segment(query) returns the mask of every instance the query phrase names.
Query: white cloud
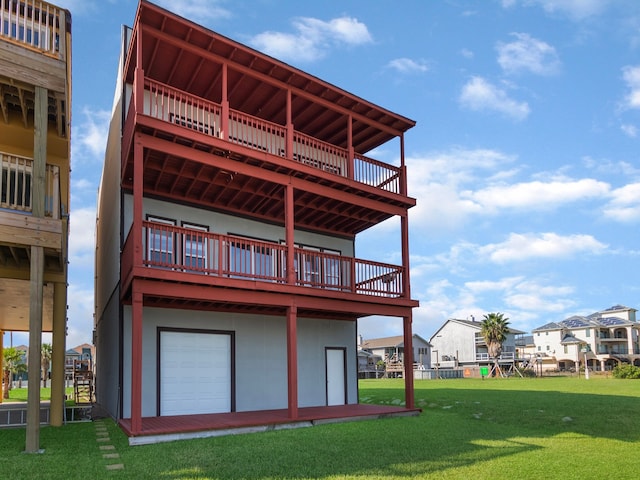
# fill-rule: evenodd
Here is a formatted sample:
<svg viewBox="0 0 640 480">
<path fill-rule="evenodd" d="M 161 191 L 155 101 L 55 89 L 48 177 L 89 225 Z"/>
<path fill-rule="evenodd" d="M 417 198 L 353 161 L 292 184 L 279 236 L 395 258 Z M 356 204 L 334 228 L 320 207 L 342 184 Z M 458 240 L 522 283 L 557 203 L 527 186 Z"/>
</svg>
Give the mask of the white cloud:
<svg viewBox="0 0 640 480">
<path fill-rule="evenodd" d="M 95 207 L 91 206 L 72 210 L 70 219 L 69 242 L 70 268 L 79 269 L 93 269 L 94 265 L 95 245 L 95 222 L 96 216 Z"/>
<path fill-rule="evenodd" d="M 459 99 L 461 106 L 468 109 L 476 111 L 494 111 L 516 120 L 523 120 L 530 114 L 530 108 L 526 102 L 518 102 L 510 98 L 506 92 L 492 84 L 483 78 L 477 76 L 470 79 L 463 87 Z"/>
<path fill-rule="evenodd" d="M 341 17 L 333 19 L 328 22 L 313 18 L 301 17 L 292 22 L 296 33 L 288 33 L 269 31 L 261 33 L 253 37 L 249 43 L 256 48 L 272 56 L 287 60 L 312 61 L 324 56 L 330 47 L 344 45 L 357 46 L 373 42 L 366 25 L 351 17 Z"/>
<path fill-rule="evenodd" d="M 519 0 L 523 6 L 539 6 L 543 8 L 546 13 L 565 16 L 575 21 L 581 21 L 600 14 L 605 11 L 611 0 Z M 516 4 L 518 0 L 502 0 L 503 7 L 507 8 L 512 7 Z"/>
<path fill-rule="evenodd" d="M 603 209 L 605 216 L 613 220 L 626 223 L 635 222 L 640 220 L 640 183 L 632 183 L 617 189 L 611 192 L 612 199 Z"/>
<path fill-rule="evenodd" d="M 182 0 L 178 2 L 167 0 L 157 0 L 157 3 L 167 9 L 181 16 L 189 19 L 193 19 L 201 23 L 223 19 L 230 18 L 232 15 L 231 11 L 223 7 L 224 0 Z"/>
<path fill-rule="evenodd" d="M 392 60 L 388 63 L 388 67 L 396 70 L 401 73 L 422 73 L 428 71 L 428 65 L 423 60 L 416 61 L 412 59 L 406 58 L 399 58 Z"/>
<path fill-rule="evenodd" d="M 628 92 L 624 100 L 626 108 L 633 109 L 640 108 L 640 65 L 635 66 L 627 66 L 623 67 L 623 79 L 628 89 Z"/>
<path fill-rule="evenodd" d="M 68 298 L 68 314 L 69 320 L 68 325 L 66 343 L 68 349 L 83 343 L 92 343 L 91 333 L 94 325 L 93 319 L 94 303 L 94 298 L 93 285 L 80 285 L 71 280 L 69 285 L 67 294 Z"/>
<path fill-rule="evenodd" d="M 513 209 L 533 209 L 540 210 L 594 198 L 600 198 L 607 195 L 610 188 L 607 183 L 588 178 L 579 180 L 567 179 L 555 180 L 547 182 L 537 181 L 527 182 L 510 185 L 503 184 L 493 185 L 474 191 L 467 191 L 461 192 L 461 197 L 473 202 L 485 213 L 492 213 L 498 210 Z"/>
<path fill-rule="evenodd" d="M 499 42 L 496 47 L 498 54 L 498 63 L 505 72 L 511 74 L 527 71 L 540 75 L 551 75 L 559 72 L 560 62 L 558 56 L 554 47 L 525 33 L 512 33 L 511 36 L 515 37 L 515 41 L 508 43 Z"/>
<path fill-rule="evenodd" d="M 637 137 L 638 131 L 636 126 L 631 124 L 622 124 L 620 127 L 622 132 L 629 137 L 633 138 Z"/>
<path fill-rule="evenodd" d="M 504 170 L 504 166 L 514 161 L 514 157 L 495 150 L 487 149 L 471 149 L 455 148 L 448 151 L 432 153 L 420 158 L 414 157 L 406 158 L 408 169 L 411 173 L 408 177 L 408 190 L 410 195 L 417 198 L 417 206 L 410 210 L 411 226 L 416 227 L 424 226 L 432 232 L 452 230 L 461 227 L 470 213 L 479 213 L 479 205 L 475 202 L 460 197 L 461 186 L 474 182 L 479 178 L 485 178 L 496 170 Z"/>
<path fill-rule="evenodd" d="M 479 255 L 487 258 L 491 261 L 497 263 L 515 262 L 532 259 L 549 258 L 560 259 L 573 257 L 576 253 L 589 254 L 595 254 L 602 253 L 608 246 L 600 242 L 590 235 L 577 234 L 566 236 L 559 235 L 555 233 L 527 234 L 511 233 L 505 242 L 485 245 L 478 250 Z"/>
<path fill-rule="evenodd" d="M 72 157 L 73 164 L 84 164 L 98 162 L 102 163 L 104 156 L 108 133 L 109 124 L 111 119 L 111 112 L 107 110 L 99 110 L 93 111 L 88 107 L 84 107 L 81 113 L 84 118 L 81 120 L 74 121 L 73 133 L 74 137 Z"/>
<path fill-rule="evenodd" d="M 461 51 L 460 49 L 460 54 L 465 58 L 470 59 L 474 57 L 474 52 L 468 49 L 464 48 Z"/>
</svg>

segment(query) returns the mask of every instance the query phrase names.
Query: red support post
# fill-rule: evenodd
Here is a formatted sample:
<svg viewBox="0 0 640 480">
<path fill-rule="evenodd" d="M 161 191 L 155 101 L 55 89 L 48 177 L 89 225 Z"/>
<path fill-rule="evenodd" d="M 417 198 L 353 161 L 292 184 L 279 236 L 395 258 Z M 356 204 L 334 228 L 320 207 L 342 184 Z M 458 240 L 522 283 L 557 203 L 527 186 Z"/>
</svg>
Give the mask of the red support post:
<svg viewBox="0 0 640 480">
<path fill-rule="evenodd" d="M 295 258 L 295 245 L 294 228 L 295 224 L 294 197 L 294 188 L 291 184 L 285 185 L 285 228 L 286 256 L 286 282 L 291 285 L 296 285 Z"/>
<path fill-rule="evenodd" d="M 143 294 L 137 286 L 134 279 L 132 288 L 133 292 L 132 296 L 131 349 L 131 432 L 134 436 L 142 432 L 142 338 Z"/>
<path fill-rule="evenodd" d="M 292 118 L 292 100 L 291 91 L 289 88 L 287 91 L 286 104 L 286 147 L 285 154 L 287 159 L 293 159 L 294 151 L 293 153 L 294 135 L 294 126 Z"/>
<path fill-rule="evenodd" d="M 348 154 L 347 163 L 347 178 L 354 179 L 354 170 L 355 154 L 353 144 L 352 116 L 349 114 L 347 121 L 348 121 L 347 128 L 347 156 Z"/>
<path fill-rule="evenodd" d="M 415 407 L 414 394 L 413 363 L 412 326 L 412 313 L 410 312 L 407 317 L 403 317 L 404 343 L 404 368 L 405 390 L 405 405 L 407 409 L 412 409 Z"/>
<path fill-rule="evenodd" d="M 401 244 L 403 273 L 402 278 L 402 297 L 409 299 L 411 298 L 410 283 L 410 276 L 409 272 L 410 268 L 409 249 L 409 239 L 408 216 L 408 212 L 401 216 Z"/>
<path fill-rule="evenodd" d="M 288 383 L 288 413 L 289 419 L 294 420 L 298 418 L 298 380 L 297 357 L 297 307 L 294 305 L 287 308 L 287 361 Z"/>
</svg>

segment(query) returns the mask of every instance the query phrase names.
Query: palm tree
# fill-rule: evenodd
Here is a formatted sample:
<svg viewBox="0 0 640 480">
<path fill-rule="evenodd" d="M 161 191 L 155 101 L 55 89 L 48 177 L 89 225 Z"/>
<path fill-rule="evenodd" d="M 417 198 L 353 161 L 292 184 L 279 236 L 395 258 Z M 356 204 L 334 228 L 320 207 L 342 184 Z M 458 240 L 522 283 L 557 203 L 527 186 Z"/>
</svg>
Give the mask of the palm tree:
<svg viewBox="0 0 640 480">
<path fill-rule="evenodd" d="M 42 371 L 43 387 L 47 387 L 47 378 L 49 370 L 52 354 L 52 348 L 51 344 L 43 343 L 41 349 L 41 363 Z"/>
<path fill-rule="evenodd" d="M 5 389 L 3 393 L 3 399 L 9 399 L 9 392 L 12 386 L 11 378 L 13 374 L 25 371 L 26 364 L 24 364 L 22 352 L 13 347 L 3 348 L 3 358 L 4 372 L 2 372 L 4 377 Z"/>
<path fill-rule="evenodd" d="M 508 325 L 510 320 L 501 313 L 490 313 L 485 315 L 481 323 L 481 334 L 483 337 L 487 346 L 489 356 L 494 359 L 494 370 L 499 371 L 498 359 L 502 351 L 502 346 L 509 331 Z"/>
</svg>

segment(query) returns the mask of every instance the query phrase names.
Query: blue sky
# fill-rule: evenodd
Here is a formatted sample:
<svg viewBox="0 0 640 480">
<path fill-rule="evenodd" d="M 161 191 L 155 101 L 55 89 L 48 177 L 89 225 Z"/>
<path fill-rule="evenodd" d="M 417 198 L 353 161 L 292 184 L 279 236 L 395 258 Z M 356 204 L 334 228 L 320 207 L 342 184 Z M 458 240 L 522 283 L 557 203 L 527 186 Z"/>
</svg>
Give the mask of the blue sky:
<svg viewBox="0 0 640 480">
<path fill-rule="evenodd" d="M 488 312 L 503 312 L 515 327 L 525 331 L 576 314 L 588 314 L 616 304 L 640 307 L 638 277 L 640 210 L 640 3 L 635 0 L 460 0 L 391 2 L 372 0 L 306 2 L 269 0 L 182 0 L 175 2 L 157 0 L 159 4 L 224 35 L 262 51 L 417 122 L 406 136 L 406 158 L 409 174 L 409 192 L 419 203 L 410 213 L 412 295 L 422 306 L 414 311 L 414 332 L 428 339 L 448 317 L 479 319 Z M 137 4 L 134 0 L 57 0 L 73 15 L 72 184 L 68 347 L 91 340 L 93 293 L 93 224 L 108 121 L 113 101 L 121 24 L 132 25 Z M 357 257 L 400 264 L 398 224 L 391 221 L 363 234 L 357 241 Z M 359 331 L 366 338 L 402 334 L 399 319 L 374 318 L 361 321 Z M 398 148 L 381 148 L 370 156 L 391 163 L 398 163 Z"/>
</svg>

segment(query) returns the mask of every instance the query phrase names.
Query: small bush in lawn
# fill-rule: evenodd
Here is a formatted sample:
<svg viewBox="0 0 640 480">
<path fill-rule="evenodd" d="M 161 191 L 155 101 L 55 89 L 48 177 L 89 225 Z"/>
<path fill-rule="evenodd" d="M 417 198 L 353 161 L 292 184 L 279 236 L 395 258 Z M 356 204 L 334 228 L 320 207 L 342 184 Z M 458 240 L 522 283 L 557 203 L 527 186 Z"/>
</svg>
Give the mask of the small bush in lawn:
<svg viewBox="0 0 640 480">
<path fill-rule="evenodd" d="M 640 367 L 628 364 L 618 364 L 612 371 L 612 375 L 616 378 L 623 379 L 640 379 Z"/>
</svg>

